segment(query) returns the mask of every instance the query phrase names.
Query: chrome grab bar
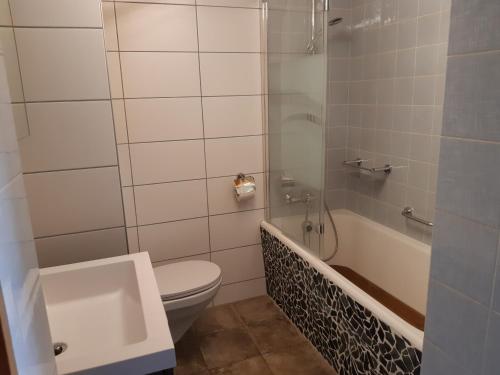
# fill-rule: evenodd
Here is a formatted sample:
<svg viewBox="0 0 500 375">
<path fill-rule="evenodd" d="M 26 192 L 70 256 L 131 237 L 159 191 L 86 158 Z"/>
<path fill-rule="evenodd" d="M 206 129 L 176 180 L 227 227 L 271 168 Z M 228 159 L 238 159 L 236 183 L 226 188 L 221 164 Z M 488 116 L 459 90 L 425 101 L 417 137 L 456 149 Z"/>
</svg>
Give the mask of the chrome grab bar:
<svg viewBox="0 0 500 375">
<path fill-rule="evenodd" d="M 364 171 L 366 171 L 373 174 L 376 173 L 383 172 L 386 174 L 390 174 L 392 171 L 392 165 L 386 164 L 386 165 L 382 167 L 372 168 L 364 167 L 363 168 L 362 163 L 367 161 L 369 160 L 364 160 L 359 158 L 355 160 L 343 161 L 343 165 L 358 169 Z"/>
<path fill-rule="evenodd" d="M 433 227 L 434 223 L 425 219 L 419 217 L 414 215 L 415 209 L 411 207 L 407 206 L 402 210 L 401 214 L 405 217 L 409 219 L 425 225 L 429 227 Z"/>
</svg>

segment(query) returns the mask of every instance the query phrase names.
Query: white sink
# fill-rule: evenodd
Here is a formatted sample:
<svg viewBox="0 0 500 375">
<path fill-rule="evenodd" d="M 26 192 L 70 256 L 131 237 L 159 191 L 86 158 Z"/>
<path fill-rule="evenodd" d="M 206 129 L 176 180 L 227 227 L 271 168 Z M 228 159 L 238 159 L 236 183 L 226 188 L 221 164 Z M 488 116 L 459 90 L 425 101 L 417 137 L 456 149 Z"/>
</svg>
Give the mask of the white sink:
<svg viewBox="0 0 500 375">
<path fill-rule="evenodd" d="M 41 269 L 41 277 L 53 343 L 60 342 L 67 344 L 67 349 L 56 358 L 58 373 L 63 374 L 83 372 L 87 374 L 127 374 L 140 375 L 175 367 L 175 352 L 165 312 L 160 297 L 148 253 L 135 254 L 56 267 Z"/>
</svg>

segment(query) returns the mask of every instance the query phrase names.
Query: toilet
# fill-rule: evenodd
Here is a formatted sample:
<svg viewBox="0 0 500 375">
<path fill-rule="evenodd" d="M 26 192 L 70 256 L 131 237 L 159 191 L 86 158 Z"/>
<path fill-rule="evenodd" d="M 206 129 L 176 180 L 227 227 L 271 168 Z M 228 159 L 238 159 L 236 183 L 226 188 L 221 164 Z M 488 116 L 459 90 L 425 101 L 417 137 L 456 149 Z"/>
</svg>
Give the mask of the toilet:
<svg viewBox="0 0 500 375">
<path fill-rule="evenodd" d="M 212 300 L 220 287 L 222 279 L 220 267 L 212 262 L 204 261 L 184 261 L 165 265 L 154 268 L 154 271 L 162 301 L 166 312 L 172 337 L 174 343 L 178 341 L 191 326 L 200 314 Z"/>
</svg>

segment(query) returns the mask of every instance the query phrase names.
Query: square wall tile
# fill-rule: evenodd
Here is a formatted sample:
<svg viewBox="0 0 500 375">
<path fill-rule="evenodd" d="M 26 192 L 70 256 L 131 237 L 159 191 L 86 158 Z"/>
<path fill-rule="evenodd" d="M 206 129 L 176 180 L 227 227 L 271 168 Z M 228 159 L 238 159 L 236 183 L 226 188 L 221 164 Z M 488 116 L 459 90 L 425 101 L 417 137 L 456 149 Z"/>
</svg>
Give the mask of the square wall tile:
<svg viewBox="0 0 500 375">
<path fill-rule="evenodd" d="M 46 0 L 42 1 L 22 0 L 10 0 L 12 12 L 14 26 L 46 27 L 80 27 L 97 28 L 102 27 L 101 10 L 101 0 L 73 0 L 69 2 L 65 0 Z"/>
<path fill-rule="evenodd" d="M 237 95 L 253 95 L 262 93 L 261 70 L 261 61 L 260 54 L 248 53 L 243 54 L 235 53 L 200 53 L 200 64 L 202 80 L 202 91 L 204 96 Z"/>
<path fill-rule="evenodd" d="M 260 278 L 264 278 L 264 271 L 263 254 L 261 245 L 255 245 L 222 251 L 218 251 L 211 254 L 211 261 L 220 266 L 222 270 L 222 284 L 224 285 L 242 281 Z"/>
<path fill-rule="evenodd" d="M 123 92 L 122 75 L 120 57 L 119 52 L 106 52 L 106 58 L 108 73 L 110 88 L 111 98 L 115 99 L 119 98 L 123 98 L 124 95 Z"/>
<path fill-rule="evenodd" d="M 29 135 L 29 128 L 28 123 L 25 103 L 19 103 L 11 105 L 15 125 L 18 142 Z"/>
<path fill-rule="evenodd" d="M 35 238 L 49 236 L 123 226 L 124 222 L 122 201 L 120 193 L 120 186 L 117 166 L 105 168 L 88 169 L 46 173 L 28 174 L 24 176 Z"/>
<path fill-rule="evenodd" d="M 121 144 L 128 143 L 127 120 L 125 110 L 124 100 L 120 99 L 112 100 L 113 119 L 114 121 L 116 141 L 117 144 Z"/>
<path fill-rule="evenodd" d="M 117 161 L 111 104 L 109 101 L 86 101 L 79 102 L 28 103 L 26 107 L 30 128 L 30 135 L 20 141 L 20 147 L 24 172 L 36 172 L 117 165 Z"/>
<path fill-rule="evenodd" d="M 195 8 L 191 6 L 168 5 L 160 4 L 116 3 L 116 10 L 117 24 L 121 51 L 197 51 L 198 45 L 197 39 L 196 12 Z"/>
<path fill-rule="evenodd" d="M 189 140 L 187 141 L 157 142 L 132 144 L 130 146 L 134 184 L 138 185 L 145 184 L 205 178 L 205 168 L 204 147 L 203 140 Z"/>
<path fill-rule="evenodd" d="M 433 344 L 426 340 L 424 343 L 422 363 L 422 374 L 431 374 L 435 373 L 441 375 L 472 375 L 474 374 L 459 366 L 456 362 L 450 359 L 446 354 Z"/>
<path fill-rule="evenodd" d="M 43 268 L 87 261 L 123 255 L 127 254 L 127 242 L 125 228 L 117 228 L 94 231 L 50 237 L 35 240 L 39 266 Z"/>
<path fill-rule="evenodd" d="M 87 100 L 96 99 L 109 99 L 109 91 L 104 48 L 103 30 L 90 29 L 48 29 L 24 28 L 15 30 L 25 97 L 27 101 Z"/>
<path fill-rule="evenodd" d="M 127 239 L 129 251 L 129 253 L 137 253 L 141 250 L 139 250 L 138 229 L 137 227 L 126 228 L 127 235 Z"/>
<path fill-rule="evenodd" d="M 260 7 L 260 0 L 197 0 L 197 5 L 217 6 L 232 7 L 258 8 Z"/>
<path fill-rule="evenodd" d="M 134 187 L 135 194 L 138 225 L 144 225 L 187 219 L 203 217 L 208 215 L 206 194 L 206 184 L 204 180 L 188 181 L 149 185 L 138 186 Z"/>
<path fill-rule="evenodd" d="M 431 280 L 429 287 L 429 298 L 425 331 L 427 339 L 443 350 L 451 359 L 475 374 L 480 373 L 483 349 L 487 326 L 488 310 L 482 305 L 460 294 L 448 287 Z"/>
<path fill-rule="evenodd" d="M 454 35 L 450 40 L 450 55 L 454 55 L 465 54 L 476 51 L 481 52 L 489 50 L 496 50 L 500 49 L 500 30 L 498 27 L 498 20 L 500 16 L 500 3 L 494 0 L 477 1 L 463 0 L 453 0 L 453 5 L 451 9 L 451 18 L 450 35 Z M 481 25 L 481 27 L 476 26 Z"/>
<path fill-rule="evenodd" d="M 195 0 L 134 0 L 134 2 L 139 3 L 149 3 L 168 4 L 172 4 L 191 5 L 195 5 Z M 130 2 L 130 0 L 114 0 L 117 2 Z"/>
<path fill-rule="evenodd" d="M 190 139 L 203 138 L 203 133 L 202 110 L 200 98 L 161 98 L 157 99 L 128 99 L 125 101 L 130 142 L 146 142 Z"/>
<path fill-rule="evenodd" d="M 125 223 L 127 227 L 135 227 L 137 224 L 135 208 L 135 201 L 133 187 L 129 186 L 130 187 L 123 187 L 122 190 L 123 201 L 124 205 Z"/>
<path fill-rule="evenodd" d="M 207 180 L 209 211 L 210 215 L 213 215 L 264 208 L 264 198 L 265 194 L 264 173 L 254 174 L 257 189 L 256 194 L 252 199 L 240 202 L 236 201 L 234 195 L 233 182 L 235 177 L 229 176 L 231 177 L 212 178 Z"/>
<path fill-rule="evenodd" d="M 10 97 L 12 102 L 20 102 L 24 100 L 21 78 L 18 61 L 16 45 L 14 37 L 14 32 L 12 28 L 8 28 L 0 28 L 0 49 L 3 53 L 4 58 L 5 68 L 7 75 L 8 86 Z"/>
<path fill-rule="evenodd" d="M 438 196 L 436 206 L 451 213 L 477 221 L 490 226 L 500 227 L 500 175 L 492 172 L 497 170 L 498 165 L 497 161 L 500 160 L 500 149 L 497 144 L 446 138 L 441 138 L 441 156 L 439 166 Z"/>
<path fill-rule="evenodd" d="M 490 315 L 490 320 L 487 337 L 485 349 L 485 355 L 483 374 L 488 375 L 495 375 L 498 371 L 498 355 L 500 352 L 500 314 L 492 312 Z"/>
<path fill-rule="evenodd" d="M 250 136 L 248 137 L 225 138 L 215 139 L 206 139 L 205 144 L 207 171 L 208 177 L 235 176 L 239 173 L 257 173 L 263 171 L 263 141 L 262 136 Z"/>
<path fill-rule="evenodd" d="M 260 223 L 264 218 L 264 210 L 256 210 L 222 215 L 210 216 L 210 238 L 212 251 L 221 250 L 258 244 L 260 243 L 260 234 L 259 229 Z"/>
<path fill-rule="evenodd" d="M 200 96 L 200 83 L 199 76 L 198 57 L 197 53 L 172 53 L 138 52 L 126 52 L 121 54 L 123 77 L 124 92 L 126 98 L 168 97 L 185 96 Z"/>
<path fill-rule="evenodd" d="M 107 51 L 118 51 L 118 38 L 116 24 L 115 10 L 115 6 L 114 2 L 107 2 L 103 1 L 102 4 L 103 19 L 104 25 L 105 46 Z"/>
<path fill-rule="evenodd" d="M 262 96 L 257 96 L 214 97 L 203 97 L 203 112 L 205 132 L 205 136 L 209 138 L 253 135 L 263 134 L 263 123 Z"/>
<path fill-rule="evenodd" d="M 156 262 L 195 255 L 205 253 L 210 251 L 209 240 L 208 217 L 195 219 L 187 220 L 138 227 L 140 246 L 141 251 L 148 251 L 150 255 L 152 262 Z"/>
<path fill-rule="evenodd" d="M 153 267 L 159 267 L 163 265 L 175 263 L 185 261 L 189 261 L 193 260 L 200 261 L 210 261 L 210 253 L 206 253 L 202 254 L 179 258 L 158 262 L 153 262 Z"/>
<path fill-rule="evenodd" d="M 9 4 L 9 0 L 0 0 L 0 26 L 8 26 L 12 25 L 12 22 L 10 9 Z"/>
<path fill-rule="evenodd" d="M 217 294 L 214 299 L 214 305 L 220 305 L 234 302 L 259 296 L 266 295 L 266 283 L 265 278 L 241 282 L 222 286 Z"/>
<path fill-rule="evenodd" d="M 465 219 L 439 211 L 438 210 L 436 220 L 437 225 L 433 234 L 433 241 L 431 271 L 431 277 L 463 293 L 486 306 L 490 303 L 497 255 L 498 235 L 498 230 Z"/>
<path fill-rule="evenodd" d="M 132 179 L 132 175 L 129 145 L 127 144 L 121 144 L 117 146 L 118 156 L 120 175 L 121 182 L 121 186 L 130 186 L 133 184 Z"/>
<path fill-rule="evenodd" d="M 497 123 L 500 116 L 500 108 L 498 104 L 498 98 L 500 94 L 500 73 L 498 67 L 500 63 L 500 52 L 483 54 L 456 56 L 449 57 L 448 65 L 443 126 L 443 135 L 454 137 L 478 139 L 492 141 L 500 141 L 500 128 Z"/>
<path fill-rule="evenodd" d="M 218 7 L 198 7 L 198 19 L 200 51 L 205 52 L 260 52 L 260 10 L 256 9 L 226 8 Z"/>
</svg>

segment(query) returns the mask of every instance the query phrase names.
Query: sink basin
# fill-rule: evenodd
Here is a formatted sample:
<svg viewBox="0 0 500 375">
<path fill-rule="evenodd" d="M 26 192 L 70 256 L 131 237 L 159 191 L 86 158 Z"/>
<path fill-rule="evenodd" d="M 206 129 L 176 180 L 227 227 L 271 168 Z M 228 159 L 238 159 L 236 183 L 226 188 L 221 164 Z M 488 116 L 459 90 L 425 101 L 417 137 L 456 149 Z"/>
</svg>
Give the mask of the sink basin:
<svg viewBox="0 0 500 375">
<path fill-rule="evenodd" d="M 51 334 L 54 343 L 65 343 L 65 350 L 55 357 L 58 373 L 63 374 L 83 372 L 87 374 L 145 374 L 175 367 L 175 352 L 165 312 L 160 297 L 148 253 L 135 254 L 43 269 L 41 271 L 41 279 L 44 292 Z"/>
</svg>

